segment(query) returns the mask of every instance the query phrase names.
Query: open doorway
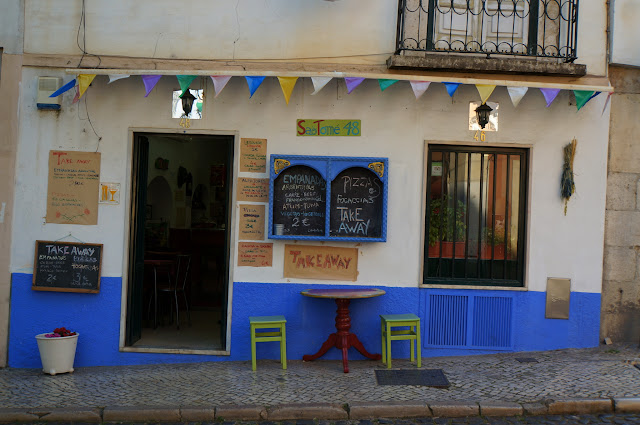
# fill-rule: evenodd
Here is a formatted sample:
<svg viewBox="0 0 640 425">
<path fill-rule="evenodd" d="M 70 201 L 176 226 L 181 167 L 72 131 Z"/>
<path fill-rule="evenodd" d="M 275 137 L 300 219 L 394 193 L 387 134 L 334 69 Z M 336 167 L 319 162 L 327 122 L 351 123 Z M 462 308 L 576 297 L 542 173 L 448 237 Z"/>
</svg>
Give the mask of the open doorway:
<svg viewBox="0 0 640 425">
<path fill-rule="evenodd" d="M 126 346 L 145 349 L 225 350 L 229 271 L 229 240 L 233 145 L 234 136 L 223 135 L 135 133 L 133 150 L 131 224 L 130 228 Z"/>
</svg>

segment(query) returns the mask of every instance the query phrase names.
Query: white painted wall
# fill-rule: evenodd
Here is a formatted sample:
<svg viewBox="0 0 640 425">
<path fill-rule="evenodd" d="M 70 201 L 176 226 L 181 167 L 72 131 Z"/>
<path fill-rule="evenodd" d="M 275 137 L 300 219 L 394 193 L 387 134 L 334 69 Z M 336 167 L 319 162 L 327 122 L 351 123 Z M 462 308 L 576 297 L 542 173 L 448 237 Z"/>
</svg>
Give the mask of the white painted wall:
<svg viewBox="0 0 640 425">
<path fill-rule="evenodd" d="M 240 136 L 268 139 L 268 154 L 289 154 L 355 156 L 380 156 L 389 158 L 388 242 L 384 243 L 361 243 L 358 284 L 376 284 L 392 286 L 414 286 L 418 285 L 422 252 L 420 235 L 424 232 L 422 213 L 424 140 L 471 144 L 473 135 L 468 129 L 468 101 L 477 100 L 477 89 L 472 86 L 461 86 L 451 101 L 442 84 L 433 83 L 423 97 L 416 102 L 408 82 L 400 82 L 381 93 L 377 81 L 367 80 L 348 96 L 343 81 L 333 80 L 315 97 L 310 79 L 300 79 L 287 106 L 276 78 L 268 78 L 250 100 L 245 79 L 235 76 L 218 98 L 214 98 L 211 80 L 204 79 L 206 99 L 203 120 L 192 120 L 192 130 L 210 129 Z M 104 243 L 103 276 L 123 276 L 128 220 L 131 150 L 129 127 L 177 129 L 179 120 L 170 118 L 171 92 L 178 86 L 175 77 L 164 77 L 148 98 L 144 98 L 144 88 L 139 76 L 107 85 L 107 77 L 98 76 L 85 95 L 94 128 L 103 139 L 99 144 L 87 121 L 85 100 L 71 106 L 72 93 L 64 95 L 61 113 L 36 111 L 36 84 L 38 75 L 64 75 L 50 70 L 24 68 L 21 116 L 12 264 L 12 272 L 32 272 L 35 239 L 58 239 L 70 233 L 82 241 Z M 601 115 L 605 98 L 602 94 L 577 112 L 567 92 L 562 92 L 548 109 L 539 90 L 531 89 L 517 109 L 513 108 L 505 87 L 498 87 L 490 99 L 500 103 L 500 132 L 488 134 L 488 143 L 514 143 L 532 146 L 527 280 L 530 290 L 545 291 L 547 277 L 571 277 L 573 291 L 599 292 L 601 288 L 608 122 L 608 113 Z M 100 205 L 98 226 L 45 224 L 48 152 L 52 149 L 75 149 L 102 152 L 101 181 L 121 182 L 123 191 L 120 206 Z M 362 136 L 358 138 L 296 138 L 296 118 L 349 118 L 362 120 Z M 234 281 L 285 283 L 283 276 L 284 241 L 275 241 L 273 268 L 234 267 Z M 559 194 L 563 158 L 562 149 L 575 136 L 579 141 L 575 162 L 577 192 L 569 203 L 567 216 L 563 216 L 563 204 Z M 241 173 L 244 177 L 267 177 L 267 174 Z M 357 246 L 353 243 L 331 243 L 336 246 Z"/>
<path fill-rule="evenodd" d="M 86 1 L 86 47 L 88 52 L 100 55 L 186 59 L 278 59 L 293 62 L 304 59 L 328 63 L 342 62 L 383 64 L 395 49 L 397 21 L 397 0 L 355 0 L 341 1 L 305 0 L 236 0 L 195 0 L 179 3 L 169 0 L 111 0 L 107 2 Z M 81 14 L 81 0 L 26 0 L 25 51 L 31 53 L 56 54 L 81 54 L 76 41 Z M 582 1 L 579 10 L 578 63 L 587 64 L 589 75 L 604 75 L 606 71 L 606 2 Z"/>
<path fill-rule="evenodd" d="M 9 54 L 21 54 L 23 47 L 24 15 L 23 17 L 24 5 L 22 0 L 2 0 L 0 3 L 0 47 L 4 48 L 4 53 Z"/>
<path fill-rule="evenodd" d="M 334 2 L 318 0 L 237 0 L 194 0 L 187 2 L 164 0 L 145 1 L 111 0 L 107 2 L 86 1 L 86 49 L 94 54 L 163 58 L 238 59 L 278 58 L 294 60 L 313 57 L 329 58 L 368 54 L 382 54 L 375 62 L 381 62 L 393 52 L 395 41 L 397 3 L 387 0 L 355 0 Z M 81 2 L 77 0 L 26 0 L 27 29 L 26 50 L 31 53 L 68 54 L 81 53 L 76 44 L 76 36 L 81 14 Z"/>
<path fill-rule="evenodd" d="M 640 45 L 637 43 L 640 38 L 640 30 L 637 25 L 640 20 L 640 3 L 636 0 L 612 0 L 612 15 L 611 56 L 611 64 L 640 66 Z"/>
</svg>

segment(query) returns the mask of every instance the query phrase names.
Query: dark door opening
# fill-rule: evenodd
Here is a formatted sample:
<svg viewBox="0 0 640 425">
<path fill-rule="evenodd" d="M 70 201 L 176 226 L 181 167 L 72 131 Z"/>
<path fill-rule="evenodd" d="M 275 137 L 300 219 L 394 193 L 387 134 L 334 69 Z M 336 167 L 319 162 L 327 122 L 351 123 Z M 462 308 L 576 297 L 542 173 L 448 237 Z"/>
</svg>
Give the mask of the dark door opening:
<svg viewBox="0 0 640 425">
<path fill-rule="evenodd" d="M 149 133 L 135 133 L 134 139 L 131 218 L 129 255 L 126 345 L 139 348 L 202 350 L 225 350 L 226 335 L 229 265 L 229 239 L 233 146 L 233 136 L 221 135 L 196 135 Z"/>
</svg>

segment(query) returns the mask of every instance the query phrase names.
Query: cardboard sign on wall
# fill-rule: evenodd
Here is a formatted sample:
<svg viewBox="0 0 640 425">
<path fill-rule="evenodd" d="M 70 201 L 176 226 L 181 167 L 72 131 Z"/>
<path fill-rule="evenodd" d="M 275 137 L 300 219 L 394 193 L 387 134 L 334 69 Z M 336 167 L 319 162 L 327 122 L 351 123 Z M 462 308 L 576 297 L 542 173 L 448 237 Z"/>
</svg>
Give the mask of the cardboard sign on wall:
<svg viewBox="0 0 640 425">
<path fill-rule="evenodd" d="M 265 218 L 265 205 L 257 205 L 241 204 L 239 207 L 240 222 L 239 227 L 239 240 L 264 240 Z"/>
<path fill-rule="evenodd" d="M 97 152 L 59 151 L 49 151 L 49 165 L 46 222 L 50 223 L 96 225 L 98 220 L 98 205 L 100 190 L 100 166 L 101 154 Z"/>
<path fill-rule="evenodd" d="M 273 243 L 244 242 L 238 242 L 238 259 L 237 266 L 262 267 L 272 267 L 273 247 Z"/>
<path fill-rule="evenodd" d="M 269 178 L 262 179 L 258 178 L 245 178 L 241 177 L 237 179 L 237 201 L 264 202 L 268 202 L 269 188 Z"/>
<path fill-rule="evenodd" d="M 284 269 L 284 278 L 297 278 L 318 279 L 335 280 L 356 281 L 358 273 L 357 267 L 358 253 L 358 248 L 345 248 L 326 246 L 294 245 L 285 244 Z"/>
<path fill-rule="evenodd" d="M 266 172 L 266 163 L 267 139 L 258 139 L 242 138 L 240 146 L 240 172 L 253 172 L 262 173 Z"/>
</svg>

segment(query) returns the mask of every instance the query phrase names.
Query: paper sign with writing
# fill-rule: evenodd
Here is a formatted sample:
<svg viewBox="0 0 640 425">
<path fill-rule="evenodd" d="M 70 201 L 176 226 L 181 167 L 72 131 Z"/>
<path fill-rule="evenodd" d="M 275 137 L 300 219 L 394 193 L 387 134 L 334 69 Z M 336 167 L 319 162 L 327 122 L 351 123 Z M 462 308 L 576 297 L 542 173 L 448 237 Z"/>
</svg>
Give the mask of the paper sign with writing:
<svg viewBox="0 0 640 425">
<path fill-rule="evenodd" d="M 239 240 L 264 240 L 265 218 L 265 205 L 253 205 L 243 204 L 239 206 L 240 219 L 239 232 Z"/>
<path fill-rule="evenodd" d="M 297 121 L 296 132 L 297 136 L 361 136 L 361 120 L 339 120 L 333 119 L 329 120 L 315 119 L 298 119 Z"/>
<path fill-rule="evenodd" d="M 323 279 L 334 280 L 356 281 L 358 273 L 357 268 L 358 252 L 358 248 L 345 248 L 325 246 L 295 245 L 290 245 L 285 245 L 284 260 L 284 277 L 289 278 Z"/>
<path fill-rule="evenodd" d="M 239 177 L 237 180 L 237 200 L 240 201 L 263 202 L 268 202 L 269 186 L 269 178 L 262 179 L 256 178 L 247 178 Z"/>
<path fill-rule="evenodd" d="M 96 225 L 98 218 L 98 207 L 100 184 L 100 164 L 101 154 L 97 153 L 73 151 L 49 151 L 49 167 L 46 223 Z"/>
<path fill-rule="evenodd" d="M 240 172 L 253 172 L 262 173 L 266 172 L 266 163 L 267 139 L 258 139 L 242 138 L 240 145 Z"/>
<path fill-rule="evenodd" d="M 262 267 L 272 267 L 273 247 L 273 243 L 242 242 L 238 242 L 238 259 L 237 266 Z"/>
</svg>

